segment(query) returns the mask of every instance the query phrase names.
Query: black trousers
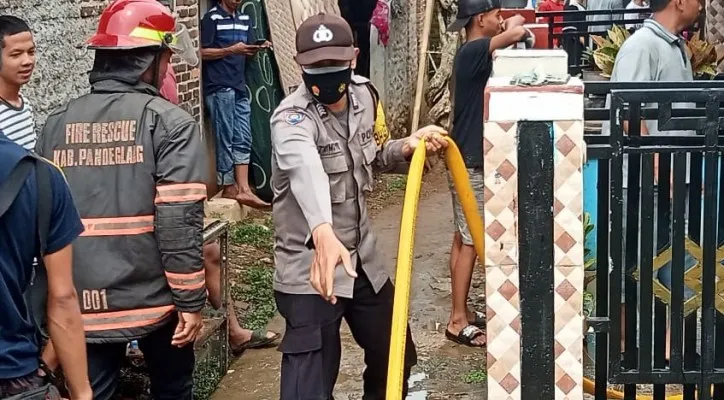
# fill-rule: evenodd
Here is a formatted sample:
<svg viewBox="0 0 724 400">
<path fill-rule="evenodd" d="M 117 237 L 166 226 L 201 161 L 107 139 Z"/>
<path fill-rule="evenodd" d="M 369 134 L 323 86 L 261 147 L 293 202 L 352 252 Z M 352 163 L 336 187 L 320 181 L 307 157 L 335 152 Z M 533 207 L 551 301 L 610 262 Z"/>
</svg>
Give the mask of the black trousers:
<svg viewBox="0 0 724 400">
<path fill-rule="evenodd" d="M 364 385 L 364 400 L 385 400 L 394 289 L 389 279 L 379 293 L 374 292 L 372 285 L 362 269 L 358 268 L 358 277 L 355 281 L 353 299 L 338 298 L 337 304 L 333 305 L 318 295 L 303 295 L 275 293 L 278 310 L 286 320 L 286 331 L 279 349 L 283 353 L 281 369 L 281 400 L 333 400 L 333 392 L 340 366 L 341 351 L 340 326 L 343 317 L 346 321 L 356 342 L 364 351 L 365 370 L 363 375 Z M 407 332 L 403 399 L 407 394 L 407 383 L 411 368 L 418 361 L 409 326 Z"/>
<path fill-rule="evenodd" d="M 195 358 L 192 344 L 180 348 L 170 345 L 177 322 L 177 318 L 173 318 L 170 322 L 147 336 L 138 340 L 140 350 L 143 352 L 150 376 L 152 397 L 156 400 L 193 400 L 193 375 Z M 107 344 L 87 344 L 87 350 L 89 374 L 94 400 L 108 400 L 112 399 L 118 387 L 119 374 L 126 355 L 126 343 L 109 343 Z"/>
</svg>

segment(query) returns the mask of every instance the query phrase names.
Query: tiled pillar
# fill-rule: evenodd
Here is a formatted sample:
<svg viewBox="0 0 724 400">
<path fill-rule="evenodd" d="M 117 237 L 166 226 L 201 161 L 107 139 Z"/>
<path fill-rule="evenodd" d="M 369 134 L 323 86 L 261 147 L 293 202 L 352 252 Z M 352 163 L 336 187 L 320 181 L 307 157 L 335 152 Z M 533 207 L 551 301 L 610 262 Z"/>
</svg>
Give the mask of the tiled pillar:
<svg viewBox="0 0 724 400">
<path fill-rule="evenodd" d="M 488 362 L 488 400 L 534 400 L 523 396 L 526 379 L 537 379 L 531 376 L 521 377 L 521 337 L 526 334 L 521 318 L 520 279 L 519 194 L 519 176 L 518 137 L 527 133 L 521 127 L 520 121 L 541 121 L 551 132 L 553 165 L 552 192 L 553 237 L 551 237 L 552 279 L 551 295 L 542 300 L 551 303 L 554 314 L 552 343 L 548 343 L 554 367 L 550 384 L 556 400 L 583 400 L 583 372 L 582 359 L 583 317 L 582 313 L 584 262 L 583 258 L 584 234 L 583 230 L 582 169 L 585 151 L 583 136 L 583 85 L 579 79 L 571 79 L 567 84 L 535 87 L 518 87 L 509 85 L 510 77 L 492 77 L 486 89 L 484 145 L 485 163 L 485 261 L 486 275 Z"/>
</svg>

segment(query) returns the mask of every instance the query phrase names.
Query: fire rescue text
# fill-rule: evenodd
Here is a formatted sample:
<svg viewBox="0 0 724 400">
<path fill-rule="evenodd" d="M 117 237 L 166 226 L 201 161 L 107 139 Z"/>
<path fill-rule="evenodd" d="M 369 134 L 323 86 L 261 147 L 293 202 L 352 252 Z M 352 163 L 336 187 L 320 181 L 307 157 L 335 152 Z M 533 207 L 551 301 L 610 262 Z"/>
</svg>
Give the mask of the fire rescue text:
<svg viewBox="0 0 724 400">
<path fill-rule="evenodd" d="M 135 120 L 124 120 L 99 123 L 74 123 L 66 124 L 65 135 L 65 148 L 53 149 L 53 162 L 61 168 L 83 166 L 105 166 L 143 163 L 143 146 L 135 143 L 137 124 Z"/>
</svg>

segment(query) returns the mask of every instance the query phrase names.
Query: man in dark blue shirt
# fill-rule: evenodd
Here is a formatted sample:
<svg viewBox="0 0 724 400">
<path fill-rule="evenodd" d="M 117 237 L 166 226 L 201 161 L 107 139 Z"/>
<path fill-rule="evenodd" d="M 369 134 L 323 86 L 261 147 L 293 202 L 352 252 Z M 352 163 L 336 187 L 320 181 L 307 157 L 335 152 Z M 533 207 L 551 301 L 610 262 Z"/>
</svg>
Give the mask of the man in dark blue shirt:
<svg viewBox="0 0 724 400">
<path fill-rule="evenodd" d="M 497 49 L 504 48 L 522 40 L 527 34 L 522 25 L 525 19 L 517 14 L 504 22 L 500 14 L 500 0 L 459 0 L 457 18 L 447 31 L 456 32 L 465 29 L 466 41 L 458 50 L 454 59 L 451 81 L 452 110 L 451 115 L 452 124 L 451 137 L 461 151 L 473 191 L 482 215 L 484 202 L 483 141 L 484 90 L 492 70 L 492 54 Z M 450 188 L 452 196 L 454 224 L 456 229 L 451 250 L 450 265 L 452 284 L 452 309 L 445 336 L 454 342 L 473 347 L 485 346 L 485 317 L 480 311 L 469 310 L 467 302 L 473 270 L 477 258 L 469 228 L 463 214 L 460 199 L 450 179 Z"/>
<path fill-rule="evenodd" d="M 237 11 L 242 0 L 219 0 L 218 5 L 210 9 L 203 18 L 201 24 L 201 51 L 205 101 L 216 136 L 216 159 L 217 183 L 223 187 L 222 197 L 235 199 L 241 204 L 256 208 L 266 208 L 270 205 L 258 198 L 251 189 L 248 179 L 252 139 L 250 121 L 250 94 L 245 82 L 245 67 L 246 57 L 253 56 L 260 50 L 271 45 L 267 42 L 258 45 L 250 35 L 252 22 L 250 16 Z"/>
<path fill-rule="evenodd" d="M 0 399 L 41 389 L 48 384 L 39 375 L 40 345 L 37 340 L 36 327 L 24 295 L 30 286 L 33 274 L 33 262 L 36 255 L 42 255 L 43 264 L 47 271 L 48 288 L 47 311 L 48 329 L 57 351 L 73 399 L 91 399 L 92 395 L 87 375 L 85 343 L 79 305 L 72 278 L 72 242 L 84 229 L 61 171 L 48 162 L 38 161 L 9 208 L 0 217 L 0 314 Z M 38 201 L 37 168 L 47 168 L 52 196 L 49 213 L 49 227 L 44 254 L 40 254 L 40 236 L 38 232 Z M 29 157 L 29 152 L 11 141 L 0 131 L 0 187 L 7 181 L 12 171 L 22 159 Z M 38 393 L 43 400 L 49 393 Z"/>
</svg>

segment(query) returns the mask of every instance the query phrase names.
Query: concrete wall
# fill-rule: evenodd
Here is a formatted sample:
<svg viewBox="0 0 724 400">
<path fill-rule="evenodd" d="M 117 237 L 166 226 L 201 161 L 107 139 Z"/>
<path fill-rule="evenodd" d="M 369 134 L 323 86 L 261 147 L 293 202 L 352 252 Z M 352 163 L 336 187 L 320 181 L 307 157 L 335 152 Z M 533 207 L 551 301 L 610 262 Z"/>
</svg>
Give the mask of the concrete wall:
<svg viewBox="0 0 724 400">
<path fill-rule="evenodd" d="M 85 52 L 74 48 L 94 32 L 101 12 L 107 4 L 107 0 L 0 0 L 0 13 L 14 15 L 25 19 L 30 25 L 35 35 L 35 40 L 38 47 L 38 64 L 31 81 L 23 90 L 24 95 L 28 98 L 35 109 L 38 129 L 42 126 L 48 113 L 70 99 L 86 93 L 89 89 L 88 74 L 92 60 L 92 52 Z M 190 68 L 184 64 L 177 64 L 173 67 L 177 73 L 179 96 L 182 102 L 182 106 L 200 121 L 201 117 L 199 78 L 199 68 Z M 193 38 L 198 44 L 198 0 L 171 0 L 170 5 L 179 15 L 181 21 L 187 25 Z"/>
<path fill-rule="evenodd" d="M 38 64 L 30 84 L 22 91 L 32 104 L 36 112 L 38 127 L 42 126 L 48 113 L 69 99 L 87 92 L 88 85 L 87 72 L 90 68 L 92 58 L 90 54 L 84 54 L 74 47 L 92 33 L 95 27 L 99 13 L 103 6 L 103 2 L 94 1 L 60 0 L 49 1 L 35 0 L 0 0 L 0 13 L 14 15 L 25 19 L 31 26 L 35 34 L 35 39 L 38 46 Z"/>
<path fill-rule="evenodd" d="M 174 58 L 175 63 L 174 67 L 177 77 L 180 105 L 200 122 L 202 123 L 202 113 L 200 79 L 200 67 L 191 67 L 185 64 L 179 62 L 178 58 Z M 199 21 L 200 19 L 199 0 L 170 0 L 171 8 L 178 16 L 178 20 L 186 26 L 197 49 L 199 48 Z"/>
</svg>

